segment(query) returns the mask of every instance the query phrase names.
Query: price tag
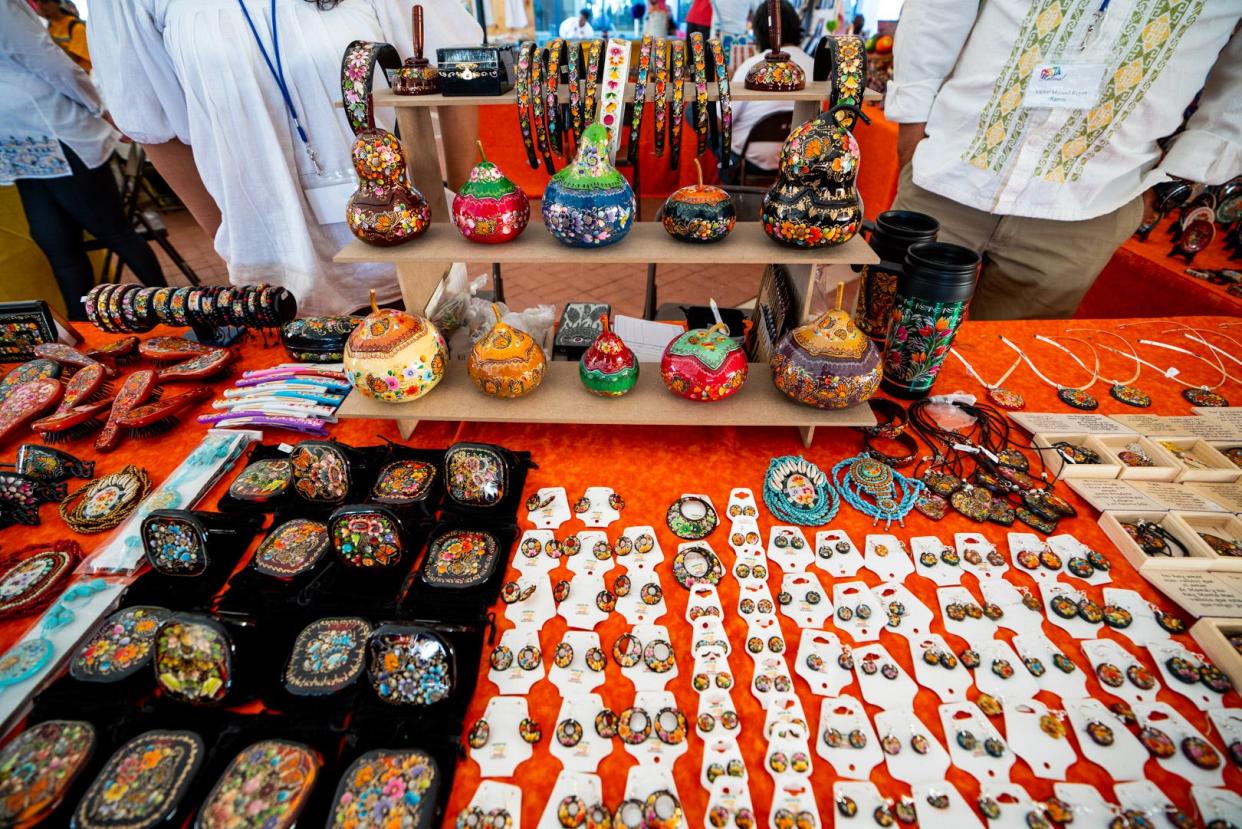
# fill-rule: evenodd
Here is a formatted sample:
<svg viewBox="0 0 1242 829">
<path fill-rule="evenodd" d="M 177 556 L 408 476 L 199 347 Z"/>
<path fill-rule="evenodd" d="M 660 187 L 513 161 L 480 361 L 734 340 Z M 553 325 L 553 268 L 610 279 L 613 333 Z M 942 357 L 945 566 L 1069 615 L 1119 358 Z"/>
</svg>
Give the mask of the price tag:
<svg viewBox="0 0 1242 829">
<path fill-rule="evenodd" d="M 1087 109 L 1096 105 L 1099 100 L 1101 85 L 1107 66 L 1101 63 L 1046 62 L 1037 66 L 1031 76 L 1024 99 L 1024 106 L 1031 108 L 1072 109 Z"/>
</svg>

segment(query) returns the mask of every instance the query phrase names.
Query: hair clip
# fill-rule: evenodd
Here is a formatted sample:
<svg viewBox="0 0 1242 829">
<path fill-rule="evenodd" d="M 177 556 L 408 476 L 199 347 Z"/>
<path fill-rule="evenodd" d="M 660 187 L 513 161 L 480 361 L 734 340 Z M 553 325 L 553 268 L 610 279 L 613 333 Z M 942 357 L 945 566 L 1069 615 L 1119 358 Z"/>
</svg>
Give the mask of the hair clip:
<svg viewBox="0 0 1242 829">
<path fill-rule="evenodd" d="M 328 434 L 325 421 L 313 418 L 271 415 L 259 410 L 246 410 L 203 415 L 199 415 L 197 419 L 199 423 L 209 423 L 218 428 L 235 429 L 243 427 L 268 427 L 298 432 L 316 437 L 326 438 Z"/>
<path fill-rule="evenodd" d="M 373 689 L 382 701 L 392 704 L 426 707 L 449 698 L 456 688 L 456 674 L 455 655 L 451 645 L 430 628 L 410 625 L 389 624 L 376 629 L 368 642 L 368 676 Z"/>
<path fill-rule="evenodd" d="M 73 826 L 96 827 L 114 825 L 123 818 L 131 826 L 154 826 L 169 820 L 178 810 L 182 800 L 191 788 L 204 757 L 205 749 L 202 737 L 191 731 L 151 730 L 132 738 L 114 752 L 86 791 L 74 812 Z M 118 803 L 116 791 L 141 792 L 140 798 Z"/>
<path fill-rule="evenodd" d="M 211 705 L 221 702 L 231 689 L 234 676 L 234 659 L 233 644 L 227 631 L 216 619 L 200 614 L 178 613 L 165 620 L 156 635 L 153 665 L 157 683 L 163 693 L 173 699 L 193 705 Z"/>
<path fill-rule="evenodd" d="M 58 483 L 73 477 L 88 479 L 94 475 L 95 461 L 83 461 L 64 451 L 36 444 L 24 444 L 18 448 L 15 468 L 18 473 L 34 480 L 49 483 Z"/>
<path fill-rule="evenodd" d="M 11 778 L 12 787 L 6 794 L 4 811 L 17 825 L 36 826 L 46 821 L 59 806 L 92 756 L 97 740 L 96 730 L 89 722 L 76 720 L 48 720 L 29 727 L 0 749 L 0 768 L 21 770 L 21 775 Z"/>
<path fill-rule="evenodd" d="M 378 569 L 393 567 L 401 562 L 405 547 L 404 535 L 401 523 L 394 512 L 386 507 L 375 505 L 353 505 L 337 508 L 329 518 L 328 533 L 338 558 L 346 565 L 353 568 Z"/>
</svg>

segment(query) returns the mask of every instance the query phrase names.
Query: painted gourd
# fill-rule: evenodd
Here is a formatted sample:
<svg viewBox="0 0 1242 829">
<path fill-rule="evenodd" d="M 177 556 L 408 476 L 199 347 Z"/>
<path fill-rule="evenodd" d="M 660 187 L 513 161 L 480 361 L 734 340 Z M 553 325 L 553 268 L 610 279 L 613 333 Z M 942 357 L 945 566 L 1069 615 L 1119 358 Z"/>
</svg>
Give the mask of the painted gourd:
<svg viewBox="0 0 1242 829">
<path fill-rule="evenodd" d="M 529 334 L 501 321 L 499 307 L 493 305 L 496 321 L 492 328 L 473 345 L 467 360 L 467 372 L 479 389 L 487 395 L 505 398 L 518 398 L 540 386 L 546 369 L 546 358 L 542 349 Z"/>
<path fill-rule="evenodd" d="M 400 310 L 377 308 L 374 290 L 371 295 L 372 311 L 347 339 L 343 354 L 343 366 L 354 387 L 361 394 L 384 402 L 401 403 L 412 401 L 430 392 L 443 378 L 448 357 L 445 340 L 434 324 L 423 317 Z"/>
<path fill-rule="evenodd" d="M 601 247 L 616 243 L 627 235 L 633 223 L 636 206 L 634 193 L 629 183 L 609 162 L 607 132 L 603 125 L 595 123 L 585 129 L 574 161 L 553 176 L 546 189 L 542 204 L 542 213 L 545 225 L 554 238 L 571 247 L 588 248 Z"/>
<path fill-rule="evenodd" d="M 739 391 L 748 375 L 748 361 L 742 346 L 729 336 L 726 325 L 718 323 L 709 328 L 690 330 L 673 340 L 666 348 L 661 361 L 661 376 L 666 386 L 677 395 L 694 401 L 714 401 L 723 399 Z"/>
<path fill-rule="evenodd" d="M 530 216 L 530 205 L 526 194 L 501 172 L 497 166 L 486 159 L 481 142 L 478 143 L 480 161 L 471 170 L 468 181 L 462 185 L 452 204 L 452 215 L 457 228 L 468 241 L 485 244 L 496 244 L 514 240 L 526 229 Z"/>
<path fill-rule="evenodd" d="M 603 329 L 580 359 L 579 374 L 581 381 L 588 391 L 603 397 L 620 397 L 632 390 L 637 381 L 640 369 L 634 353 L 619 336 L 610 330 L 608 316 L 604 313 L 600 318 Z"/>
<path fill-rule="evenodd" d="M 396 135 L 372 126 L 359 133 L 352 150 L 352 158 L 359 180 L 359 186 L 349 199 L 346 212 L 347 224 L 356 237 L 366 243 L 378 246 L 393 246 L 407 242 L 422 234 L 430 224 L 430 207 L 421 192 L 405 183 L 406 168 L 402 151 Z"/>
<path fill-rule="evenodd" d="M 719 241 L 729 235 L 736 223 L 736 210 L 728 193 L 719 187 L 703 184 L 702 168 L 698 160 L 694 159 L 698 183 L 675 190 L 666 200 L 662 209 L 662 223 L 665 230 L 675 238 L 689 242 L 706 243 Z"/>
<path fill-rule="evenodd" d="M 851 132 L 838 124 L 834 113 L 846 107 L 835 107 L 796 128 L 786 140 L 782 149 L 779 176 L 764 198 L 761 216 L 764 231 L 778 243 L 797 248 L 817 248 L 844 244 L 856 235 L 862 222 L 862 203 L 855 185 L 860 158 L 858 145 Z"/>
<path fill-rule="evenodd" d="M 774 385 L 792 399 L 801 403 L 823 409 L 840 409 L 856 405 L 872 397 L 878 388 L 882 375 L 880 354 L 876 347 L 853 322 L 849 314 L 841 309 L 843 283 L 838 286 L 836 307 L 813 321 L 787 332 L 778 342 L 770 360 Z"/>
</svg>

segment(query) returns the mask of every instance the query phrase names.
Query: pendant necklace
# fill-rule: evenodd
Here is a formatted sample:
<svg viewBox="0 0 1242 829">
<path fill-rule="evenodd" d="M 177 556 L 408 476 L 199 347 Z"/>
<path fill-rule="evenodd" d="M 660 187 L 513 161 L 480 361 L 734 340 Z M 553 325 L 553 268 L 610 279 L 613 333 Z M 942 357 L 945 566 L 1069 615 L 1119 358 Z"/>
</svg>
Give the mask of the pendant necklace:
<svg viewBox="0 0 1242 829">
<path fill-rule="evenodd" d="M 1216 408 L 1229 406 L 1229 401 L 1215 390 L 1223 386 L 1231 378 L 1215 351 L 1211 352 L 1215 360 L 1209 360 L 1190 350 L 1162 342 L 1146 339 L 1139 339 L 1138 344 L 1149 345 L 1189 356 L 1214 368 L 1221 373 L 1219 381 L 1212 385 L 1189 383 L 1179 378 L 1179 370 L 1175 367 L 1163 369 L 1147 361 L 1139 359 L 1142 363 L 1162 373 L 1166 378 L 1171 379 L 1185 387 L 1182 392 L 1183 398 L 1194 406 Z M 1129 323 L 1118 326 L 1122 328 L 1129 327 L 1137 323 Z"/>
<path fill-rule="evenodd" d="M 987 390 L 989 398 L 998 406 L 1007 410 L 1019 410 L 1024 407 L 1025 401 L 1021 394 L 1003 387 L 1002 385 L 1022 361 L 1022 356 L 1017 357 L 1011 366 L 992 384 L 987 383 L 977 372 L 969 362 L 954 348 L 949 351 L 960 361 L 969 374 Z"/>
<path fill-rule="evenodd" d="M 1000 336 L 1002 342 L 1019 354 L 1020 357 L 1040 380 L 1056 389 L 1058 398 L 1065 404 L 1077 409 L 1088 411 L 1098 408 L 1098 400 L 1087 391 L 1098 379 L 1099 358 L 1094 346 L 1088 341 L 1075 337 L 1066 338 L 1082 343 L 1092 350 L 1096 368 L 1087 370 L 1093 372 L 1090 380 L 1081 386 L 1073 387 L 1064 386 L 1050 379 L 1040 371 L 1026 353 L 1006 337 Z M 1047 337 L 1036 335 L 1035 339 L 1048 343 L 1072 355 L 1068 349 Z M 1076 361 L 1086 369 L 1085 365 L 1075 357 Z"/>
<path fill-rule="evenodd" d="M 1134 361 L 1136 369 L 1134 375 L 1124 380 L 1116 380 L 1100 375 L 1102 381 L 1110 384 L 1109 393 L 1116 400 L 1127 405 L 1139 408 L 1149 408 L 1152 402 L 1150 395 L 1141 389 L 1133 385 L 1138 379 L 1142 370 L 1142 363 L 1139 359 L 1137 353 L 1125 338 L 1113 332 L 1101 329 L 1087 328 L 1076 329 L 1071 327 L 1067 332 L 1081 331 L 1102 334 L 1116 338 L 1129 350 L 1128 357 Z M 1087 371 L 1087 367 L 1074 354 L 1070 355 Z"/>
</svg>

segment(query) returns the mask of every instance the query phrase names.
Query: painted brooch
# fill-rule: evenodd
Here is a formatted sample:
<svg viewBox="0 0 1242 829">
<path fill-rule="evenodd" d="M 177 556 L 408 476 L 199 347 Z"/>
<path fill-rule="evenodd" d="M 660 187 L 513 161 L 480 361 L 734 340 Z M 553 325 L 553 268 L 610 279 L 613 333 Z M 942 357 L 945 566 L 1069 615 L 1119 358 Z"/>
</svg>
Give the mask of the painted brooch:
<svg viewBox="0 0 1242 829">
<path fill-rule="evenodd" d="M 314 441 L 305 441 L 297 445 L 290 458 L 294 489 L 306 500 L 314 503 L 339 504 L 347 497 L 350 482 L 349 462 L 342 448 L 330 442 Z"/>
<path fill-rule="evenodd" d="M 419 750 L 377 750 L 366 753 L 353 762 L 342 776 L 334 797 L 328 829 L 347 829 L 368 825 L 373 815 L 383 815 L 390 824 L 413 829 L 426 829 L 432 820 L 441 782 L 438 766 L 432 757 Z"/>
<path fill-rule="evenodd" d="M 339 692 L 355 682 L 363 672 L 366 643 L 372 632 L 372 626 L 364 619 L 353 617 L 339 617 L 316 620 L 302 630 L 296 639 L 284 672 L 284 685 L 289 693 L 299 696 L 321 696 Z"/>
<path fill-rule="evenodd" d="M 422 578 L 430 585 L 441 587 L 473 587 L 485 582 L 494 571 L 498 558 L 499 545 L 494 536 L 487 532 L 471 530 L 451 530 L 437 536 L 429 543 L 428 554 L 422 569 Z"/>
<path fill-rule="evenodd" d="M 155 730 L 140 735 L 121 746 L 111 757 L 90 786 L 75 810 L 73 821 L 74 829 L 153 829 L 173 816 L 191 785 L 202 761 L 205 747 L 200 736 L 194 732 Z"/>
<path fill-rule="evenodd" d="M 151 658 L 155 638 L 160 626 L 171 615 L 165 608 L 152 606 L 134 606 L 116 612 L 103 621 L 74 654 L 69 667 L 71 676 L 79 681 L 92 682 L 115 682 L 130 676 L 147 665 Z"/>
<path fill-rule="evenodd" d="M 372 500 L 378 503 L 399 506 L 407 506 L 422 500 L 429 494 L 437 474 L 436 465 L 424 461 L 414 460 L 404 460 L 388 464 L 381 471 L 371 491 Z"/>
<path fill-rule="evenodd" d="M 70 720 L 49 720 L 28 728 L 0 750 L 0 825 L 11 827 L 33 827 L 48 818 L 59 805 L 77 776 L 88 762 L 96 743 L 96 731 L 89 722 Z"/>
<path fill-rule="evenodd" d="M 448 644 L 435 633 L 423 627 L 401 625 L 386 625 L 375 631 L 368 644 L 368 673 L 371 684 L 379 698 L 385 702 L 404 705 L 428 706 L 448 698 L 455 686 L 455 668 L 453 654 Z"/>
<path fill-rule="evenodd" d="M 264 503 L 285 493 L 292 479 L 292 462 L 286 459 L 267 459 L 251 463 L 235 478 L 229 488 L 229 495 L 237 500 L 255 503 Z"/>
<path fill-rule="evenodd" d="M 383 568 L 393 566 L 400 562 L 404 548 L 401 528 L 395 514 L 387 508 L 379 506 L 347 506 L 334 511 L 329 521 L 329 534 L 338 558 L 348 566 L 359 568 Z"/>
<path fill-rule="evenodd" d="M 290 829 L 296 824 L 317 779 L 322 763 L 319 753 L 302 744 L 283 740 L 263 740 L 246 748 L 233 759 L 205 800 L 198 815 L 196 825 L 197 829 L 225 829 L 229 827 L 261 827 L 265 829 Z"/>
<path fill-rule="evenodd" d="M 292 519 L 274 528 L 261 542 L 253 557 L 251 565 L 258 573 L 280 579 L 290 579 L 312 570 L 328 549 L 330 541 L 327 526 L 321 522 L 308 519 Z"/>
<path fill-rule="evenodd" d="M 509 490 L 510 465 L 498 447 L 485 444 L 459 443 L 449 448 L 445 455 L 446 482 L 449 498 L 458 504 L 470 507 L 493 507 L 504 499 Z"/>
</svg>

